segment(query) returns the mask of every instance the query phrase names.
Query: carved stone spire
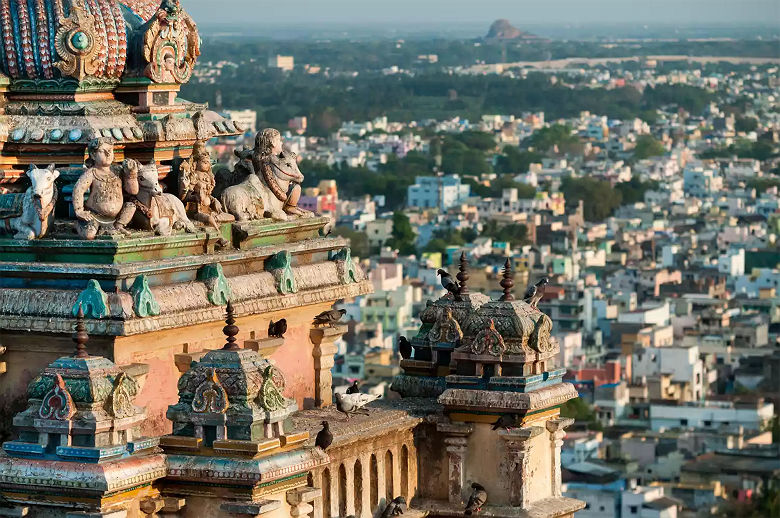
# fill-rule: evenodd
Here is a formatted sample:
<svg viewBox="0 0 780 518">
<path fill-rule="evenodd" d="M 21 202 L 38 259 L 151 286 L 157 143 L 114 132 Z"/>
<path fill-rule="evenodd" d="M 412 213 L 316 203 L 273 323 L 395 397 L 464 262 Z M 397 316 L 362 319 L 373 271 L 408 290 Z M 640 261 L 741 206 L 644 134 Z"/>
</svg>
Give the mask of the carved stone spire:
<svg viewBox="0 0 780 518">
<path fill-rule="evenodd" d="M 237 343 L 237 339 L 235 337 L 239 332 L 239 328 L 235 324 L 234 312 L 232 304 L 229 300 L 226 307 L 227 313 L 227 317 L 225 321 L 227 325 L 222 329 L 227 338 L 223 350 L 239 350 L 240 348 Z"/>
<path fill-rule="evenodd" d="M 467 286 L 467 282 L 469 278 L 468 268 L 469 264 L 465 252 L 462 252 L 460 257 L 459 268 L 459 272 L 456 277 L 459 282 L 459 295 L 469 294 L 469 291 Z"/>
<path fill-rule="evenodd" d="M 503 278 L 500 283 L 500 285 L 503 289 L 503 294 L 500 300 L 505 301 L 510 301 L 515 299 L 512 293 L 512 289 L 514 285 L 513 278 L 513 273 L 511 267 L 511 262 L 507 257 L 503 270 Z"/>
<path fill-rule="evenodd" d="M 84 312 L 81 304 L 80 303 L 77 315 L 77 322 L 75 327 L 75 331 L 72 336 L 72 338 L 76 346 L 74 357 L 79 358 L 85 358 L 89 357 L 85 345 L 89 338 L 84 321 Z"/>
</svg>

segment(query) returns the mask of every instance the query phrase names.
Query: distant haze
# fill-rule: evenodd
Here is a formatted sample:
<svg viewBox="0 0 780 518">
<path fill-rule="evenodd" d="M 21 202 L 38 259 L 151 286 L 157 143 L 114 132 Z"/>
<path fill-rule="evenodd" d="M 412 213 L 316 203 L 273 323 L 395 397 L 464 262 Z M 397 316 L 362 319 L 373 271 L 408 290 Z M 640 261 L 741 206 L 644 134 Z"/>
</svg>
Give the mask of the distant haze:
<svg viewBox="0 0 780 518">
<path fill-rule="evenodd" d="M 401 28 L 404 24 L 439 29 L 448 24 L 471 25 L 483 24 L 486 32 L 489 23 L 498 18 L 507 18 L 521 30 L 527 25 L 589 24 L 604 25 L 616 24 L 689 26 L 722 25 L 737 26 L 741 25 L 780 26 L 780 0 L 529 0 L 391 0 L 287 0 L 283 1 L 251 0 L 182 0 L 183 5 L 199 23 L 205 26 L 225 26 L 234 24 L 243 28 L 249 25 L 263 26 L 308 27 L 326 31 L 325 23 L 345 27 L 364 25 L 386 25 Z"/>
</svg>

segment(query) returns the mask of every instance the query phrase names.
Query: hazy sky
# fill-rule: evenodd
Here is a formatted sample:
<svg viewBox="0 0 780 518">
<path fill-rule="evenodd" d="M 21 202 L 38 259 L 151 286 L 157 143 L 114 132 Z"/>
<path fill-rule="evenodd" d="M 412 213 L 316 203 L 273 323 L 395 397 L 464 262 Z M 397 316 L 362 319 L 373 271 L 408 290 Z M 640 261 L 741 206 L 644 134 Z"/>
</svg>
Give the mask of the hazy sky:
<svg viewBox="0 0 780 518">
<path fill-rule="evenodd" d="M 229 0 L 182 0 L 182 4 L 200 24 L 236 23 L 244 25 L 254 22 L 263 25 L 276 24 L 287 26 L 332 23 L 343 25 L 366 23 L 405 23 L 440 25 L 442 21 L 460 23 L 489 21 L 499 18 L 506 18 L 522 29 L 523 23 L 538 24 L 566 23 L 571 24 L 612 23 L 694 25 L 726 24 L 731 25 L 756 24 L 764 25 L 775 24 L 780 28 L 780 0 L 482 0 Z"/>
</svg>

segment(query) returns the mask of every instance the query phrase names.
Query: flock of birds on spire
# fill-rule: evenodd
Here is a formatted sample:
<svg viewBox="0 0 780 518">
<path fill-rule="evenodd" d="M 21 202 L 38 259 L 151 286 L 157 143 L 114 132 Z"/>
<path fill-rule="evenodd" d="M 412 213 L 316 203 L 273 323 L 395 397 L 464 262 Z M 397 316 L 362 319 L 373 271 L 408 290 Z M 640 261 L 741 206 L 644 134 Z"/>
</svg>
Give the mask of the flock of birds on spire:
<svg viewBox="0 0 780 518">
<path fill-rule="evenodd" d="M 336 409 L 345 415 L 345 420 L 356 414 L 369 415 L 369 410 L 365 408 L 367 404 L 380 398 L 381 396 L 360 392 L 359 382 L 355 380 L 343 393 L 335 393 Z M 471 486 L 472 490 L 463 513 L 468 516 L 480 512 L 487 501 L 488 495 L 486 489 L 475 481 Z M 522 299 L 535 308 L 544 295 L 545 288 L 549 282 L 548 277 L 544 277 L 527 289 Z M 314 325 L 335 327 L 347 313 L 345 309 L 336 309 L 321 312 L 314 319 Z M 441 286 L 458 301 L 463 287 L 444 269 L 438 269 L 437 274 L 440 278 Z M 328 421 L 321 421 L 321 429 L 315 437 L 315 446 L 325 452 L 332 444 L 334 437 Z M 404 496 L 398 496 L 387 504 L 381 516 L 382 518 L 403 515 L 408 507 Z M 278 321 L 269 321 L 268 336 L 282 338 L 287 329 L 287 322 L 284 318 Z M 510 429 L 516 425 L 516 417 L 511 414 L 503 414 L 492 427 L 493 431 L 502 428 Z M 399 353 L 403 359 L 409 359 L 413 352 L 412 343 L 404 336 L 399 337 Z"/>
</svg>

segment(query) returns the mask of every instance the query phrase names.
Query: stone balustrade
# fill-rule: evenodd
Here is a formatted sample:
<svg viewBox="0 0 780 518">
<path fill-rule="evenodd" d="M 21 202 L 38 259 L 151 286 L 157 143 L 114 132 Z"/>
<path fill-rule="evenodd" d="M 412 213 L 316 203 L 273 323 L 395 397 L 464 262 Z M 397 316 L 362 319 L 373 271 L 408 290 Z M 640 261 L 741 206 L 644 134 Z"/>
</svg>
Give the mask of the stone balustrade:
<svg viewBox="0 0 780 518">
<path fill-rule="evenodd" d="M 405 412 L 389 408 L 391 402 L 383 402 L 371 407 L 369 416 L 353 416 L 348 419 L 333 409 L 314 409 L 298 413 L 293 418 L 297 429 L 308 430 L 313 440 L 321 427 L 321 422 L 326 419 L 335 438 L 327 453 L 331 462 L 311 472 L 309 485 L 321 489 L 321 496 L 314 499 L 312 517 L 317 518 L 343 518 L 352 515 L 356 518 L 370 518 L 376 515 L 377 509 L 382 510 L 389 501 L 398 496 L 403 496 L 409 501 L 416 491 L 418 479 L 417 460 L 418 456 L 414 439 L 414 428 L 421 421 Z"/>
</svg>

